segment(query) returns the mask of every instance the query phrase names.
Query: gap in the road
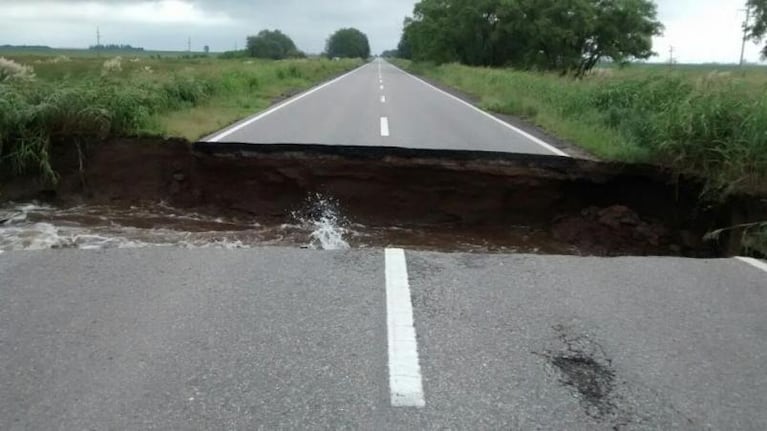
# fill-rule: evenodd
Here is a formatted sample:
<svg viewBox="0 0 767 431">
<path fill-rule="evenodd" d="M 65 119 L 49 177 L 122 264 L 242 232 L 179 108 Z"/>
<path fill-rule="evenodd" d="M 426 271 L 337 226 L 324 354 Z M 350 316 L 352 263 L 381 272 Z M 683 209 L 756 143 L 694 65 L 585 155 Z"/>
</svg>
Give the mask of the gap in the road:
<svg viewBox="0 0 767 431">
<path fill-rule="evenodd" d="M 646 166 L 621 165 L 555 157 L 468 152 L 433 151 L 359 146 L 196 144 L 192 150 L 187 142 L 144 138 L 119 140 L 98 144 L 81 165 L 77 153 L 68 158 L 54 155 L 61 179 L 55 187 L 20 179 L 3 185 L 3 199 L 26 203 L 38 198 L 50 204 L 50 209 L 9 205 L 0 208 L 0 249 L 131 246 L 137 244 L 250 247 L 264 245 L 306 246 L 313 238 L 340 238 L 354 248 L 395 245 L 420 250 L 541 253 L 612 256 L 621 255 L 673 255 L 695 257 L 733 256 L 740 253 L 741 230 L 726 231 L 710 242 L 707 232 L 753 221 L 748 218 L 767 212 L 765 201 L 744 197 L 725 202 L 701 202 L 701 184 L 686 178 L 670 178 L 668 172 Z M 316 228 L 324 223 L 302 223 L 291 216 L 318 192 L 334 200 L 343 231 Z M 381 131 L 394 126 L 386 121 Z"/>
</svg>

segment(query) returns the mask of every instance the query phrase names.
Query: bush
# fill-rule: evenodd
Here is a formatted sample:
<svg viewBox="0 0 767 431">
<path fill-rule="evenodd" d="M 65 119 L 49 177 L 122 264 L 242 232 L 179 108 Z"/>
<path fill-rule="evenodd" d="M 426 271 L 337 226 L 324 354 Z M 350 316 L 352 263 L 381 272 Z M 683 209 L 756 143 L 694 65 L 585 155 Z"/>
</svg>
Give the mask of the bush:
<svg viewBox="0 0 767 431">
<path fill-rule="evenodd" d="M 671 167 L 679 173 L 701 175 L 707 179 L 708 192 L 724 196 L 732 191 L 767 192 L 767 79 L 757 79 L 717 72 L 653 70 L 649 68 L 607 73 L 595 73 L 584 79 L 578 80 L 551 74 L 450 65 L 411 64 L 406 66 L 411 70 L 480 97 L 483 107 L 499 112 L 524 117 L 562 138 L 569 140 L 603 159 L 633 162 L 649 162 Z"/>
<path fill-rule="evenodd" d="M 109 137 L 151 132 L 162 132 L 162 125 L 158 123 L 164 114 L 181 111 L 206 104 L 215 96 L 228 100 L 243 96 L 249 100 L 270 99 L 295 86 L 304 87 L 359 64 L 355 62 L 332 63 L 324 60 L 257 61 L 253 66 L 237 61 L 168 59 L 151 63 L 153 73 L 146 73 L 147 66 L 136 63 L 124 63 L 117 57 L 103 62 L 93 57 L 46 64 L 48 80 L 11 79 L 0 81 L 0 177 L 24 174 L 39 174 L 49 181 L 57 180 L 50 160 L 53 150 L 61 146 L 77 146 L 81 150 L 84 144 L 96 143 Z M 31 68 L 6 60 L 7 70 L 29 75 Z"/>
<path fill-rule="evenodd" d="M 0 82 L 14 80 L 32 80 L 35 78 L 34 69 L 30 66 L 20 64 L 12 60 L 0 57 Z"/>
<path fill-rule="evenodd" d="M 102 69 L 102 73 L 104 75 L 116 72 L 122 72 L 122 58 L 118 56 L 111 59 L 106 60 L 103 65 Z"/>
</svg>

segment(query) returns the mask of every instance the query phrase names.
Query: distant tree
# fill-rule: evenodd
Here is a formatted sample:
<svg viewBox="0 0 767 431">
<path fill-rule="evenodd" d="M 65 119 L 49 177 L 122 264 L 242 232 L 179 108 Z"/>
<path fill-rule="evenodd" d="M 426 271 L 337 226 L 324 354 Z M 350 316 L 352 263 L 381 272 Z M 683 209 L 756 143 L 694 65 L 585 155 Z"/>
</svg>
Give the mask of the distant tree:
<svg viewBox="0 0 767 431">
<path fill-rule="evenodd" d="M 371 52 L 368 38 L 365 34 L 358 30 L 353 28 L 345 28 L 337 31 L 327 40 L 326 47 L 326 56 L 333 58 L 337 57 L 346 58 L 368 58 Z"/>
<path fill-rule="evenodd" d="M 605 58 L 619 63 L 632 59 L 645 59 L 652 56 L 652 37 L 659 34 L 663 27 L 657 20 L 657 8 L 653 0 L 421 0 L 415 5 L 412 19 L 406 20 L 401 44 L 403 53 L 416 59 L 438 62 L 459 62 L 471 65 L 494 66 L 512 65 L 524 69 L 554 70 L 581 76 Z"/>
<path fill-rule="evenodd" d="M 271 30 L 263 30 L 255 36 L 249 36 L 247 39 L 247 51 L 252 57 L 276 60 L 300 56 L 300 53 L 291 39 L 279 30 L 269 31 Z"/>
<path fill-rule="evenodd" d="M 249 56 L 249 55 L 248 51 L 244 50 L 239 50 L 235 51 L 227 51 L 222 53 L 218 55 L 218 58 L 223 59 L 230 59 L 245 58 Z"/>
<path fill-rule="evenodd" d="M 397 57 L 405 59 L 412 59 L 412 50 L 410 42 L 407 31 L 403 31 L 400 41 L 397 48 Z M 406 18 L 404 23 L 405 29 L 410 24 L 411 20 L 408 18 Z"/>
<path fill-rule="evenodd" d="M 105 45 L 102 44 L 98 45 L 90 46 L 88 50 L 96 50 L 115 51 L 138 52 L 143 52 L 145 48 L 139 47 L 134 47 L 130 45 L 124 44 L 109 44 Z"/>
<path fill-rule="evenodd" d="M 767 35 L 767 0 L 747 0 L 747 7 L 751 9 L 752 19 L 746 28 L 750 39 L 757 43 L 761 43 Z M 767 44 L 762 51 L 763 58 L 767 58 Z"/>
<path fill-rule="evenodd" d="M 387 50 L 382 52 L 381 57 L 388 58 L 397 58 L 399 57 L 399 53 L 398 50 L 394 49 L 395 50 Z"/>
<path fill-rule="evenodd" d="M 204 52 L 206 55 L 209 54 L 210 51 L 210 47 L 207 45 L 205 45 L 204 48 Z"/>
</svg>

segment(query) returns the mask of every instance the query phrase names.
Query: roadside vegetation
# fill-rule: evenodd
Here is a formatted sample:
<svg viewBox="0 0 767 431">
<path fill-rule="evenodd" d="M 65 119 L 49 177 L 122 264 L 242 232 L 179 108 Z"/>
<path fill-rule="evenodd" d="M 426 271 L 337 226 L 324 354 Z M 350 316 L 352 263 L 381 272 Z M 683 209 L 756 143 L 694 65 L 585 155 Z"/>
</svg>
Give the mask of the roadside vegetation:
<svg viewBox="0 0 767 431">
<path fill-rule="evenodd" d="M 709 192 L 716 195 L 726 195 L 732 192 L 767 193 L 767 74 L 759 67 L 744 73 L 736 71 L 720 71 L 704 68 L 669 68 L 665 66 L 636 66 L 623 69 L 613 68 L 598 68 L 582 79 L 563 78 L 557 74 L 473 67 L 454 64 L 437 65 L 400 61 L 400 65 L 420 75 L 475 96 L 482 107 L 490 111 L 522 117 L 556 136 L 576 144 L 601 159 L 630 162 L 646 162 L 670 167 L 682 174 L 693 174 L 707 179 Z"/>
<path fill-rule="evenodd" d="M 741 69 L 705 66 L 691 67 L 636 64 L 653 55 L 652 37 L 661 33 L 664 27 L 657 19 L 657 7 L 653 0 L 479 0 L 420 0 L 415 4 L 412 16 L 406 19 L 399 47 L 384 54 L 402 59 L 400 64 L 413 72 L 477 97 L 483 109 L 521 117 L 605 160 L 653 163 L 669 167 L 680 173 L 705 177 L 709 195 L 722 197 L 734 192 L 767 194 L 767 74 L 763 68 Z M 750 29 L 750 37 L 757 42 L 767 35 L 767 0 L 747 0 L 757 18 Z"/>
<path fill-rule="evenodd" d="M 73 146 L 82 151 L 89 145 L 111 137 L 142 135 L 159 135 L 179 137 L 195 140 L 262 109 L 281 98 L 360 65 L 360 60 L 297 59 L 278 61 L 251 59 L 227 60 L 212 58 L 89 57 L 23 55 L 0 60 L 0 175 L 39 174 L 49 181 L 56 180 L 56 175 L 51 164 L 51 154 L 60 146 Z"/>
</svg>

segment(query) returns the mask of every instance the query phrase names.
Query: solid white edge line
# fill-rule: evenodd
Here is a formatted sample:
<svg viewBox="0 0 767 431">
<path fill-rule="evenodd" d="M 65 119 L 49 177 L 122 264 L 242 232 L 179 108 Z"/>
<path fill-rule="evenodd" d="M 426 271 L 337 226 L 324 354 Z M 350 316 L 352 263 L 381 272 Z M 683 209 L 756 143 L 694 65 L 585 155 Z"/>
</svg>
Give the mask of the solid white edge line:
<svg viewBox="0 0 767 431">
<path fill-rule="evenodd" d="M 345 78 L 359 71 L 373 63 L 367 63 L 334 79 L 293 97 L 273 107 L 239 123 L 231 126 L 203 141 L 205 142 L 218 142 L 222 139 L 269 115 L 306 97 Z"/>
<path fill-rule="evenodd" d="M 381 136 L 384 137 L 388 137 L 390 133 L 389 131 L 389 127 L 388 118 L 386 117 L 381 117 L 380 122 Z"/>
<path fill-rule="evenodd" d="M 387 64 L 404 74 L 441 93 L 457 101 L 491 119 L 503 126 L 521 135 L 536 144 L 550 151 L 556 155 L 566 157 L 570 157 L 570 155 L 532 135 L 504 121 L 466 101 L 439 88 L 403 70 L 392 64 L 387 62 Z"/>
<path fill-rule="evenodd" d="M 417 345 L 416 333 L 414 325 L 413 313 L 405 253 L 403 249 L 385 249 L 385 267 L 386 289 L 388 357 L 390 394 L 392 407 L 425 407 L 425 401 Z"/>
<path fill-rule="evenodd" d="M 767 272 L 767 264 L 763 261 L 754 258 L 744 257 L 736 257 L 734 258 L 750 265 L 763 271 Z"/>
</svg>

